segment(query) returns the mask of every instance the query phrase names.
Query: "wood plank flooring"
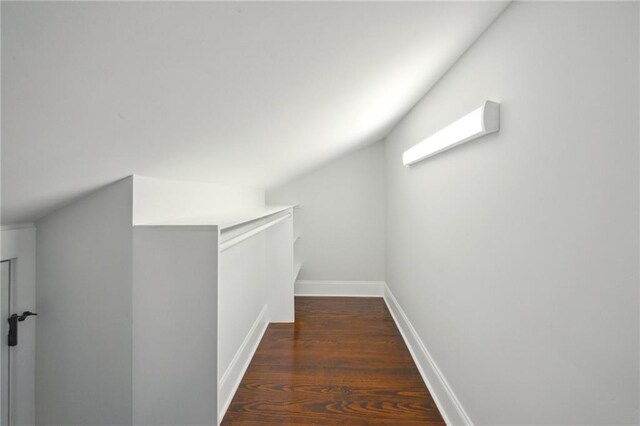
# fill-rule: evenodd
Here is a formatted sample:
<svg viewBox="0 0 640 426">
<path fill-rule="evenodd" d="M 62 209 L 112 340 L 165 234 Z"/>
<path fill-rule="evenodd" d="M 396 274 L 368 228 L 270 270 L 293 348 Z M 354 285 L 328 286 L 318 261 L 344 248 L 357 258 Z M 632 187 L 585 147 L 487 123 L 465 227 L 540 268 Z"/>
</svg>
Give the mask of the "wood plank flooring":
<svg viewBox="0 0 640 426">
<path fill-rule="evenodd" d="M 407 348 L 382 298 L 296 297 L 296 324 L 270 324 L 223 420 L 222 425 L 384 425 L 390 426 L 417 425 L 441 425 L 445 424 L 415 365 Z"/>
</svg>

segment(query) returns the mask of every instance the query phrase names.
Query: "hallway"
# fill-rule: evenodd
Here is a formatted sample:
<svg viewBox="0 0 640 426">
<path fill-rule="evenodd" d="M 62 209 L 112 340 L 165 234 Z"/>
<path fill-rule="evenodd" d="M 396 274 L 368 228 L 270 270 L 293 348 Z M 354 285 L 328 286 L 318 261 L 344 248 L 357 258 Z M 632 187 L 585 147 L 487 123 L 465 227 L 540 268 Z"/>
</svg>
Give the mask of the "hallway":
<svg viewBox="0 0 640 426">
<path fill-rule="evenodd" d="M 0 426 L 309 426 L 640 425 L 640 0 L 596 1 L 450 1 L 36 1 L 0 0 L 1 39 L 0 256 L 4 286 L 0 294 L 4 339 L 0 344 Z"/>
<path fill-rule="evenodd" d="M 296 297 L 296 324 L 270 324 L 233 399 L 221 425 L 256 425 L 279 424 L 302 425 L 444 425 L 443 420 L 416 367 L 399 331 L 382 298 Z"/>
</svg>

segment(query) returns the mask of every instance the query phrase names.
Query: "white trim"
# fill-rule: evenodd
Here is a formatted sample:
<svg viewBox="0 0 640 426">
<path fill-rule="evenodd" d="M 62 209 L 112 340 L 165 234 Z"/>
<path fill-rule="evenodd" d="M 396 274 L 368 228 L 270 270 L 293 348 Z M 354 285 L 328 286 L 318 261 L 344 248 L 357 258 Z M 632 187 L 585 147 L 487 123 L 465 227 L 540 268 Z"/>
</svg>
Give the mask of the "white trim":
<svg viewBox="0 0 640 426">
<path fill-rule="evenodd" d="M 8 231 L 13 230 L 24 229 L 35 228 L 35 224 L 33 223 L 20 223 L 16 224 L 0 225 L 0 231 Z"/>
<path fill-rule="evenodd" d="M 285 215 L 277 218 L 260 226 L 254 228 L 239 235 L 229 239 L 219 244 L 219 251 L 223 252 L 245 240 L 289 218 L 292 216 L 292 213 L 288 213 Z"/>
<path fill-rule="evenodd" d="M 385 285 L 384 281 L 334 281 L 312 280 L 297 280 L 294 287 L 296 296 L 327 296 L 350 297 L 383 297 Z"/>
<path fill-rule="evenodd" d="M 220 378 L 218 384 L 218 401 L 224 401 L 218 408 L 218 424 L 221 422 L 233 398 L 249 365 L 266 330 L 269 323 L 267 320 L 267 305 L 265 305 L 258 316 L 225 372 Z"/>
<path fill-rule="evenodd" d="M 385 282 L 384 287 L 384 299 L 391 314 L 398 327 L 420 373 L 428 389 L 445 421 L 449 425 L 464 425 L 473 426 L 472 422 L 458 399 L 413 326 L 389 288 Z"/>
</svg>

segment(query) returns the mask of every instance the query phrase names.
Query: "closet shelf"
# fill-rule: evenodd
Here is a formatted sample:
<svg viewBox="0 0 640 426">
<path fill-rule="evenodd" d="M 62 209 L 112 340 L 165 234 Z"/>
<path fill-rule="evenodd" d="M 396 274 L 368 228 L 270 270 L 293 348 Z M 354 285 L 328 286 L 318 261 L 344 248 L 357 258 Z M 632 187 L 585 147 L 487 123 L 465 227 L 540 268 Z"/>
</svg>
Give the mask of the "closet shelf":
<svg viewBox="0 0 640 426">
<path fill-rule="evenodd" d="M 216 227 L 221 230 L 232 228 L 238 226 L 276 214 L 295 207 L 295 205 L 278 205 L 274 206 L 267 206 L 261 209 L 225 212 L 204 217 L 200 217 L 180 218 L 154 223 L 137 224 L 136 226 L 193 226 Z"/>
</svg>

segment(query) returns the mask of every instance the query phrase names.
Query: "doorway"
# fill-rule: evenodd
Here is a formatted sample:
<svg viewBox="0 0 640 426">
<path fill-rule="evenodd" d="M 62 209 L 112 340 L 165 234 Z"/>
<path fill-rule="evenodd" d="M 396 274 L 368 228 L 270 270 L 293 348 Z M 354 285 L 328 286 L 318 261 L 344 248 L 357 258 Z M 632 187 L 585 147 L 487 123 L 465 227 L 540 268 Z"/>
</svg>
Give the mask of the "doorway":
<svg viewBox="0 0 640 426">
<path fill-rule="evenodd" d="M 18 314 L 14 312 L 20 307 L 17 302 L 19 290 L 17 284 L 17 258 L 0 261 L 1 274 L 0 296 L 0 426 L 19 426 L 33 424 L 32 407 L 28 404 L 32 401 L 25 392 L 29 380 L 33 378 L 33 368 L 25 368 L 26 355 L 32 354 L 33 323 L 23 322 L 29 317 L 36 314 L 29 311 Z M 21 336 L 23 341 L 22 347 L 18 346 Z M 20 326 L 24 332 L 22 337 L 19 332 Z"/>
</svg>

